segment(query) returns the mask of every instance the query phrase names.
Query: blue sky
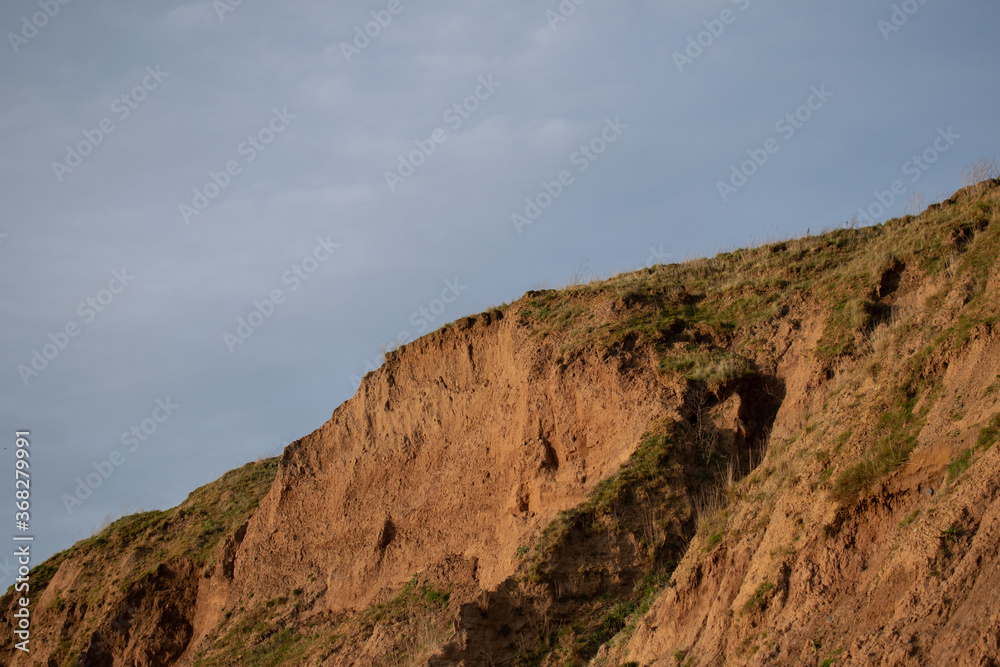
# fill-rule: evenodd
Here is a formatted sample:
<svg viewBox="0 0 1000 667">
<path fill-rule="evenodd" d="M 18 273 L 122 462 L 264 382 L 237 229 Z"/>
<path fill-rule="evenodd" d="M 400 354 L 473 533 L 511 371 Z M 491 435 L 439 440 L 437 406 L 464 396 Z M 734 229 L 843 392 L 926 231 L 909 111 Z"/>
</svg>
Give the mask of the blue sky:
<svg viewBox="0 0 1000 667">
<path fill-rule="evenodd" d="M 877 220 L 903 214 L 914 192 L 931 204 L 961 187 L 961 167 L 999 152 L 1000 5 L 986 0 L 810 3 L 739 1 L 504 3 L 398 0 L 340 3 L 207 0 L 155 4 L 96 1 L 14 0 L 0 8 L 0 194 L 0 244 L 3 460 L 13 471 L 14 431 L 31 429 L 31 527 L 39 558 L 90 535 L 106 516 L 170 506 L 227 470 L 279 449 L 323 423 L 386 344 L 415 337 L 449 320 L 515 299 L 529 289 L 560 286 L 575 275 L 600 276 L 838 226 L 899 190 Z M 12 471 L 0 487 L 12 499 Z"/>
</svg>

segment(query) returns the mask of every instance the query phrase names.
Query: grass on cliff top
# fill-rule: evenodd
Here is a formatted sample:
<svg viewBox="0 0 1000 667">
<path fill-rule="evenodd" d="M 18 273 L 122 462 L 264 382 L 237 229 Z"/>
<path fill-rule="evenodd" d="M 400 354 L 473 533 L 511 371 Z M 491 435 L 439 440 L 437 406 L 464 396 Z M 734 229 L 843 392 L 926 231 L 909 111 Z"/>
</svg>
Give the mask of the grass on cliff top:
<svg viewBox="0 0 1000 667">
<path fill-rule="evenodd" d="M 904 268 L 917 268 L 928 274 L 968 276 L 974 298 L 981 298 L 998 250 L 997 231 L 999 181 L 988 181 L 975 188 L 966 188 L 947 201 L 933 206 L 919 216 L 907 216 L 869 227 L 835 229 L 819 235 L 771 243 L 671 265 L 660 265 L 558 290 L 530 292 L 516 304 L 522 322 L 540 336 L 558 336 L 563 353 L 570 354 L 592 343 L 607 348 L 632 340 L 654 345 L 667 355 L 678 343 L 725 342 L 735 331 L 783 314 L 792 305 L 808 300 L 828 311 L 828 323 L 815 353 L 819 359 L 830 362 L 856 353 L 864 335 L 888 315 L 879 302 Z M 987 235 L 971 247 L 972 238 Z"/>
<path fill-rule="evenodd" d="M 210 555 L 217 544 L 248 519 L 270 487 L 277 471 L 278 458 L 271 458 L 247 464 L 192 492 L 182 504 L 170 510 L 143 512 L 123 517 L 113 522 L 93 537 L 80 541 L 72 547 L 51 557 L 31 571 L 33 597 L 39 597 L 48 586 L 62 564 L 71 559 L 80 565 L 87 584 L 69 592 L 60 592 L 54 605 L 57 613 L 69 604 L 81 609 L 101 607 L 117 596 L 128 592 L 133 585 L 155 572 L 159 565 L 177 558 L 193 559 L 196 565 L 207 566 Z M 55 664 L 80 664 L 79 656 L 85 650 L 94 628 L 77 623 L 73 636 L 61 638 L 51 658 Z M 9 590 L 0 607 L 9 607 L 11 594 Z"/>
<path fill-rule="evenodd" d="M 934 349 L 962 347 L 975 327 L 1000 322 L 1000 301 L 985 290 L 1000 251 L 1000 179 L 965 188 L 943 203 L 933 205 L 920 215 L 900 217 L 872 227 L 835 229 L 820 235 L 773 243 L 678 264 L 657 266 L 555 291 L 530 292 L 519 303 L 521 321 L 539 335 L 557 337 L 565 358 L 590 345 L 607 348 L 644 345 L 658 351 L 661 370 L 706 385 L 713 390 L 751 371 L 743 353 L 754 338 L 750 328 L 761 322 L 783 317 L 794 306 L 806 303 L 825 313 L 826 323 L 812 355 L 830 372 L 841 361 L 870 354 L 874 346 L 872 335 L 882 324 L 892 324 L 893 309 L 884 302 L 897 288 L 904 272 L 915 271 L 927 278 L 939 277 L 940 291 L 929 300 L 927 308 L 942 308 L 947 295 L 962 290 L 962 305 L 952 315 L 955 323 L 944 331 L 917 331 L 918 352 L 903 361 L 885 356 L 880 362 L 897 387 L 882 398 L 884 413 L 871 444 L 867 444 L 861 461 L 841 471 L 834 484 L 834 497 L 850 503 L 908 459 L 926 417 L 927 405 L 913 412 L 921 396 L 932 399 L 936 372 L 928 366 Z"/>
<path fill-rule="evenodd" d="M 198 565 L 205 565 L 216 544 L 248 519 L 270 487 L 277 472 L 278 458 L 270 458 L 247 464 L 192 492 L 182 504 L 170 510 L 142 512 L 119 518 L 93 537 L 81 541 L 69 549 L 53 556 L 32 570 L 32 584 L 37 596 L 46 587 L 62 563 L 69 558 L 83 558 L 87 563 L 113 562 L 128 554 L 137 554 L 132 571 L 91 569 L 89 576 L 96 579 L 117 576 L 122 588 L 152 570 L 158 565 L 177 557 L 193 557 Z M 110 580 L 94 588 L 92 592 L 100 596 Z"/>
<path fill-rule="evenodd" d="M 909 216 L 869 228 L 835 230 L 820 236 L 778 243 L 675 265 L 655 267 L 557 291 L 530 292 L 519 304 L 519 319 L 537 335 L 554 338 L 565 359 L 584 347 L 653 347 L 660 355 L 660 370 L 715 389 L 754 372 L 742 348 L 756 324 L 807 308 L 825 313 L 826 321 L 813 356 L 829 370 L 845 360 L 871 354 L 877 347 L 871 336 L 878 327 L 892 329 L 893 308 L 885 303 L 908 271 L 939 280 L 942 300 L 959 284 L 967 291 L 952 326 L 938 332 L 932 323 L 913 331 L 918 351 L 902 360 L 883 349 L 879 355 L 887 388 L 872 410 L 882 414 L 871 434 L 865 433 L 859 458 L 842 470 L 833 483 L 833 496 L 843 503 L 854 502 L 907 460 L 938 392 L 934 352 L 962 346 L 975 326 L 997 322 L 998 301 L 985 290 L 1000 249 L 1000 180 L 976 190 L 967 190 L 918 217 Z M 629 498 L 648 498 L 661 481 L 677 439 L 662 435 L 648 438 L 619 473 L 599 484 L 583 504 L 562 514 L 544 530 L 525 566 L 529 582 L 554 585 L 560 550 L 570 543 L 577 550 L 587 549 L 587 531 L 628 531 L 628 517 L 641 514 L 627 504 Z M 518 665 L 583 664 L 607 638 L 600 628 L 627 628 L 637 600 L 627 595 L 599 604 L 584 599 L 575 622 L 555 621 L 522 655 Z M 766 580 L 747 601 L 743 613 L 752 614 L 765 609 L 775 586 Z M 1000 436 L 1000 417 L 981 431 L 982 447 L 992 445 Z M 707 536 L 706 551 L 722 540 L 721 533 Z M 831 477 L 838 468 L 829 464 L 824 474 Z"/>
<path fill-rule="evenodd" d="M 880 400 L 881 415 L 874 436 L 874 442 L 863 454 L 862 460 L 842 471 L 833 487 L 833 496 L 844 504 L 852 502 L 905 462 L 916 445 L 917 437 L 924 425 L 931 405 L 939 394 L 942 371 L 938 363 L 941 355 L 964 348 L 973 330 L 981 326 L 994 326 L 998 320 L 999 301 L 985 290 L 1000 250 L 1000 191 L 993 182 L 961 192 L 950 200 L 951 204 L 923 214 L 929 221 L 915 228 L 924 238 L 924 269 L 929 273 L 940 272 L 939 291 L 928 299 L 927 309 L 940 312 L 951 302 L 947 319 L 953 323 L 939 331 L 932 322 L 913 332 L 909 323 L 899 328 L 917 350 L 904 358 L 899 358 L 875 344 L 871 345 L 873 372 L 886 374 L 882 381 L 888 389 Z M 976 449 L 985 449 L 983 442 L 955 458 L 948 469 L 953 479 L 970 466 Z M 989 442 L 999 425 L 991 422 L 980 436 Z M 914 261 L 915 255 L 900 254 L 903 263 Z"/>
<path fill-rule="evenodd" d="M 178 556 L 193 556 L 197 565 L 204 565 L 218 542 L 250 517 L 269 488 L 277 472 L 279 459 L 275 457 L 248 464 L 226 473 L 219 479 L 193 491 L 181 505 L 166 511 L 155 511 L 126 516 L 114 522 L 92 540 L 95 547 L 109 547 L 118 552 L 142 544 L 154 546 L 164 560 Z"/>
</svg>

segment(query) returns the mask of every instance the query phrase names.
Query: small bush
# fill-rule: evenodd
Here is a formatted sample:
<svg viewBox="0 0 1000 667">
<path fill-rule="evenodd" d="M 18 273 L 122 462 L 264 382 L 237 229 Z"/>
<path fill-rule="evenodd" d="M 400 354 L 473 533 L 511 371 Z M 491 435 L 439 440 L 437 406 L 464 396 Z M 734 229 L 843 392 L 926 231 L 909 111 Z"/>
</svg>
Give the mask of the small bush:
<svg viewBox="0 0 1000 667">
<path fill-rule="evenodd" d="M 844 650 L 843 648 L 839 648 L 830 653 L 827 658 L 820 663 L 820 667 L 830 667 L 836 663 L 839 659 Z"/>
<path fill-rule="evenodd" d="M 662 360 L 660 364 L 660 370 L 679 373 L 688 380 L 704 383 L 711 388 L 716 388 L 724 386 L 737 379 L 750 375 L 752 371 L 750 364 L 746 359 L 734 354 L 718 352 L 711 353 L 694 353 L 679 357 L 669 357 Z"/>
<path fill-rule="evenodd" d="M 834 496 L 843 503 L 853 502 L 865 491 L 908 460 L 910 454 L 916 445 L 916 434 L 925 422 L 926 406 L 918 416 L 913 413 L 917 397 L 907 394 L 905 389 L 896 395 L 893 403 L 889 405 L 879 420 L 879 429 L 882 433 L 873 452 L 868 453 L 862 461 L 848 468 L 838 477 L 833 489 Z"/>
<path fill-rule="evenodd" d="M 993 417 L 987 426 L 980 431 L 977 442 L 977 447 L 985 451 L 991 448 L 997 441 L 1000 436 L 1000 414 Z"/>
<path fill-rule="evenodd" d="M 942 541 L 949 544 L 957 543 L 962 534 L 961 528 L 953 524 L 941 531 L 939 536 Z"/>
<path fill-rule="evenodd" d="M 757 613 L 765 609 L 771 597 L 771 592 L 776 587 L 765 579 L 758 587 L 754 593 L 745 603 L 743 609 L 745 614 Z"/>
<path fill-rule="evenodd" d="M 995 159 L 983 159 L 962 168 L 961 173 L 962 183 L 964 187 L 978 186 L 982 181 L 998 178 L 998 168 Z"/>
<path fill-rule="evenodd" d="M 948 474 L 949 480 L 953 480 L 958 477 L 971 466 L 973 456 L 975 452 L 975 448 L 968 448 L 948 465 Z"/>
</svg>

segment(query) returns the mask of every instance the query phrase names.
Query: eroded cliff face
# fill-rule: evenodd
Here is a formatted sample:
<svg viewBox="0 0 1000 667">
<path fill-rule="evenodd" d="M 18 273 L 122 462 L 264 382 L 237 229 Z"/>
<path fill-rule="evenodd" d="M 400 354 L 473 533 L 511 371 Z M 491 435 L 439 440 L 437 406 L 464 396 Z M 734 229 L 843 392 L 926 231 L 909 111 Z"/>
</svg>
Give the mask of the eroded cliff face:
<svg viewBox="0 0 1000 667">
<path fill-rule="evenodd" d="M 995 447 L 1000 411 L 1000 327 L 989 321 L 971 325 L 963 339 L 924 349 L 926 359 L 918 374 L 925 374 L 912 395 L 903 394 L 917 418 L 913 425 L 896 424 L 886 399 L 900 379 L 891 368 L 871 368 L 871 358 L 844 366 L 828 381 L 819 372 L 791 374 L 789 391 L 801 401 L 779 413 L 763 467 L 732 489 L 736 498 L 721 520 L 722 539 L 717 547 L 706 549 L 704 536 L 697 537 L 661 597 L 637 626 L 635 634 L 607 653 L 609 666 L 632 660 L 642 665 L 817 665 L 1000 665 L 1000 447 Z M 911 440 L 898 468 L 882 473 L 857 498 L 838 495 L 838 475 L 881 472 L 866 451 L 902 429 Z M 899 363 L 915 350 L 901 337 L 886 342 L 884 364 Z M 908 296 L 936 293 L 914 277 Z M 918 317 L 934 318 L 937 313 L 916 302 Z"/>
<path fill-rule="evenodd" d="M 0 629 L 0 662 L 15 665 L 596 665 L 1000 665 L 1000 446 L 1000 271 L 1000 182 L 967 189 L 920 216 L 651 269 L 560 291 L 532 292 L 511 306 L 463 319 L 394 353 L 325 424 L 272 460 L 248 465 L 197 491 L 178 509 L 127 517 L 36 569 L 35 634 L 31 659 L 14 650 L 9 626 Z"/>
<path fill-rule="evenodd" d="M 183 663 L 199 622 L 213 603 L 220 606 L 224 601 L 204 594 L 230 577 L 234 541 L 273 481 L 278 460 L 270 459 L 246 465 L 195 491 L 181 506 L 165 512 L 155 511 L 124 517 L 100 533 L 49 559 L 31 572 L 32 626 L 30 655 L 15 649 L 10 625 L 0 626 L 0 663 L 7 665 L 126 665 L 159 666 Z M 10 590 L 0 602 L 5 609 L 13 602 Z"/>
<path fill-rule="evenodd" d="M 554 343 L 538 338 L 515 320 L 496 311 L 461 321 L 392 355 L 382 368 L 366 377 L 355 397 L 338 408 L 325 426 L 287 448 L 274 485 L 251 522 L 235 563 L 234 584 L 240 592 L 255 591 L 273 597 L 297 588 L 325 591 L 322 609 L 332 611 L 368 606 L 383 590 L 401 587 L 414 574 L 458 556 L 470 562 L 477 586 L 490 590 L 516 571 L 518 551 L 560 512 L 580 504 L 597 483 L 624 464 L 653 422 L 676 415 L 676 393 L 657 372 L 649 351 L 615 351 L 607 355 L 583 354 L 566 363 Z"/>
<path fill-rule="evenodd" d="M 384 366 L 365 378 L 356 396 L 339 407 L 324 426 L 284 450 L 272 485 L 248 521 L 237 524 L 202 563 L 193 563 L 178 553 L 160 556 L 154 570 L 110 595 L 113 609 L 81 603 L 68 618 L 57 613 L 58 600 L 85 595 L 100 583 L 78 571 L 100 562 L 99 544 L 63 560 L 39 604 L 38 624 L 58 630 L 37 636 L 37 653 L 59 654 L 84 624 L 89 635 L 81 650 L 85 664 L 189 664 L 211 649 L 219 628 L 239 610 L 274 600 L 310 600 L 309 606 L 295 611 L 296 620 L 327 624 L 391 598 L 416 574 L 435 573 L 441 590 L 489 591 L 516 573 L 525 551 L 559 512 L 580 504 L 597 484 L 627 461 L 652 423 L 677 418 L 677 383 L 657 372 L 654 351 L 627 345 L 611 350 L 581 350 L 568 359 L 559 351 L 559 336 L 539 337 L 516 318 L 495 310 L 459 321 L 391 355 Z M 108 574 L 121 567 L 121 580 L 129 578 L 149 546 L 121 543 L 122 551 L 137 550 L 112 561 Z M 375 640 L 371 657 L 348 656 L 343 664 L 369 664 L 386 645 Z M 172 598 L 170 609 L 154 615 L 158 597 Z M 30 664 L 10 651 L 11 664 Z M 175 646 L 167 648 L 161 636 L 169 636 Z"/>
<path fill-rule="evenodd" d="M 777 374 L 786 381 L 790 398 L 777 417 L 762 467 L 729 490 L 733 501 L 718 519 L 719 546 L 706 545 L 707 534 L 697 535 L 667 588 L 631 634 L 605 648 L 596 664 L 685 665 L 1000 665 L 1000 447 L 994 446 L 1000 433 L 1000 328 L 998 324 L 997 195 L 969 189 L 944 204 L 956 218 L 966 203 L 964 223 L 945 227 L 947 268 L 939 273 L 925 270 L 935 254 L 899 252 L 870 296 L 884 317 L 867 330 L 858 353 L 841 358 L 832 369 L 816 352 L 831 320 L 828 313 L 803 321 L 799 335 L 779 360 Z M 781 340 L 780 329 L 770 329 L 767 340 Z"/>
</svg>

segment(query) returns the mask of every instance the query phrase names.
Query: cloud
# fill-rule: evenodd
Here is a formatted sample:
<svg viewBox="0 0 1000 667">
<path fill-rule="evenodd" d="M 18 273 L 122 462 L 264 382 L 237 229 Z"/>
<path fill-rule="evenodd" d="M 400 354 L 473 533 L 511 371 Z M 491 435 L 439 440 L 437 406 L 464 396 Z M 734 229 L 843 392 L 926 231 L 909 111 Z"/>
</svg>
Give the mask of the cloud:
<svg viewBox="0 0 1000 667">
<path fill-rule="evenodd" d="M 102 0 L 86 5 L 71 4 L 18 54 L 6 50 L 0 81 L 9 94 L 0 108 L 1 281 L 3 421 L 37 430 L 45 445 L 37 463 L 50 487 L 37 498 L 39 553 L 49 553 L 88 533 L 108 511 L 175 504 L 201 482 L 319 426 L 351 391 L 347 378 L 401 329 L 443 279 L 459 275 L 470 285 L 454 317 L 512 299 L 542 282 L 559 283 L 587 258 L 590 269 L 605 274 L 643 265 L 652 246 L 681 257 L 744 242 L 771 224 L 791 235 L 867 203 L 939 126 L 950 124 L 968 137 L 920 180 L 925 193 L 955 190 L 960 166 L 995 151 L 1000 132 L 992 116 L 1000 94 L 991 68 L 997 48 L 989 30 L 1000 18 L 1000 8 L 985 3 L 958 13 L 930 3 L 886 44 L 875 26 L 881 12 L 860 0 L 819 8 L 753 3 L 689 70 L 680 75 L 670 56 L 730 4 L 585 3 L 553 31 L 544 13 L 559 4 L 411 3 L 349 64 L 339 48 L 379 7 L 292 1 L 278 5 L 247 1 L 220 21 L 209 0 L 159 7 Z M 57 498 L 165 391 L 186 405 L 159 442 L 89 503 L 86 514 L 69 518 Z M 824 81 L 838 96 L 729 203 L 720 202 L 714 186 L 733 162 L 772 132 L 775 119 Z M 612 116 L 631 124 L 624 139 L 595 162 L 522 238 L 513 232 L 509 217 Z M 282 275 L 328 233 L 343 246 L 232 356 L 222 341 L 223 332 L 282 281 Z M 26 388 L 15 371 L 97 291 L 121 266 L 135 267 L 136 281 Z M 171 75 L 60 184 L 50 166 L 110 112 L 110 104 L 158 64 Z M 440 126 L 449 136 L 395 194 L 385 184 L 384 173 Z M 243 169 L 189 226 L 177 210 L 233 159 Z M 287 107 L 297 119 L 249 162 L 238 147 L 265 127 L 275 107 Z M 503 84 L 455 129 L 442 115 L 474 94 L 480 77 L 492 75 Z M 23 12 L 10 4 L 0 11 L 0 25 L 17 27 Z"/>
</svg>

